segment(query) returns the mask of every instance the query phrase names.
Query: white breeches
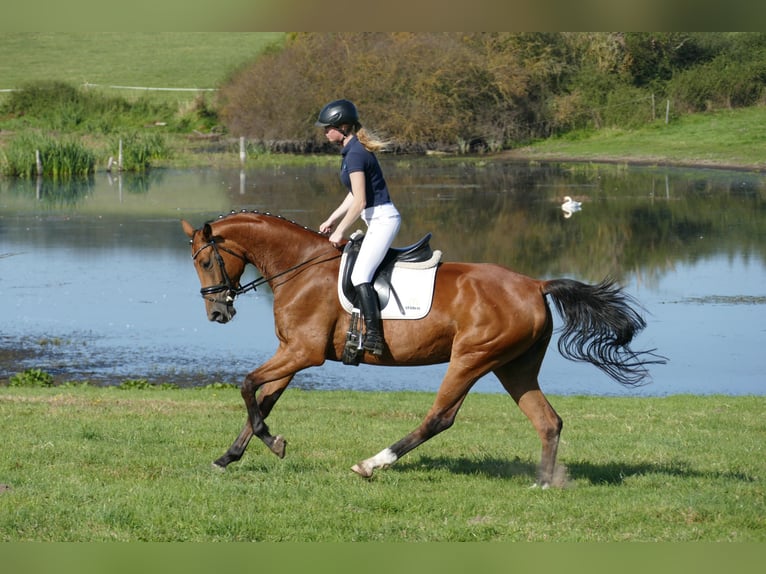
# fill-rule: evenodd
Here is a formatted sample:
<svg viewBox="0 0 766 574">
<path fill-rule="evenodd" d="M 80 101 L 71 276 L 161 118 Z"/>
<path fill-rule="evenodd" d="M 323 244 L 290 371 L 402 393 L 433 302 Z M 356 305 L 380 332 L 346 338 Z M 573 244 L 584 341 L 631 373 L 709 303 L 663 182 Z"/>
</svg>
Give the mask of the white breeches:
<svg viewBox="0 0 766 574">
<path fill-rule="evenodd" d="M 362 218 L 368 226 L 367 231 L 361 245 L 360 250 L 351 277 L 351 282 L 354 286 L 371 282 L 373 275 L 389 249 L 399 229 L 401 222 L 401 216 L 393 203 L 388 203 L 367 208 L 362 213 Z"/>
</svg>

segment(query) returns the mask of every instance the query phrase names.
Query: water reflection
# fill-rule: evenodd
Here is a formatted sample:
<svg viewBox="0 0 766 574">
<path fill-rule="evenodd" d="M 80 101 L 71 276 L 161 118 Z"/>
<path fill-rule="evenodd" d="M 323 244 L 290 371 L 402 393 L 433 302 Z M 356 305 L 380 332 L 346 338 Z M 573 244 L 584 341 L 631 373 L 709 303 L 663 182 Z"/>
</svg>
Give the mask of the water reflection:
<svg viewBox="0 0 766 574">
<path fill-rule="evenodd" d="M 672 363 L 654 369 L 655 383 L 637 391 L 626 391 L 589 366 L 563 360 L 552 345 L 540 377 L 548 393 L 584 394 L 763 393 L 761 350 L 764 344 L 766 244 L 764 206 L 766 186 L 762 175 L 726 171 L 577 165 L 540 165 L 430 161 L 386 157 L 386 173 L 403 221 L 398 244 L 412 243 L 429 230 L 447 260 L 493 261 L 537 277 L 565 276 L 594 282 L 608 275 L 619 279 L 646 306 L 649 326 L 637 343 L 643 347 L 657 347 Z M 64 380 L 146 378 L 192 384 L 238 380 L 276 349 L 268 290 L 239 298 L 237 319 L 225 326 L 207 323 L 179 217 L 199 223 L 231 210 L 254 209 L 278 213 L 315 228 L 340 199 L 342 193 L 334 167 L 274 168 L 255 170 L 156 170 L 140 177 L 99 175 L 70 187 L 0 180 L 0 310 L 4 323 L 0 336 L 0 379 L 30 367 L 41 367 Z M 435 390 L 445 367 L 407 368 L 355 368 L 331 364 L 299 374 L 294 384 L 310 388 L 402 389 Z M 560 207 L 566 195 L 583 205 L 569 216 Z M 499 384 L 490 376 L 476 387 L 481 391 L 500 392 Z"/>
</svg>

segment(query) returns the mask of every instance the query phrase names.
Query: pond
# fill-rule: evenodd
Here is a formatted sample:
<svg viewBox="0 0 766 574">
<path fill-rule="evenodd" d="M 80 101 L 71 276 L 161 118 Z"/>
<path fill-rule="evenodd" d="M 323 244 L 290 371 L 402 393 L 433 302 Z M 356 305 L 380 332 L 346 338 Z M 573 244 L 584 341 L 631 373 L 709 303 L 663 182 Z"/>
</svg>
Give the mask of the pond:
<svg viewBox="0 0 766 574">
<path fill-rule="evenodd" d="M 493 261 L 538 278 L 567 277 L 592 282 L 613 276 L 643 305 L 648 326 L 637 339 L 636 348 L 655 348 L 670 361 L 652 368 L 653 382 L 637 389 L 624 389 L 593 367 L 564 360 L 552 342 L 539 379 L 545 393 L 626 396 L 660 396 L 683 393 L 763 394 L 766 335 L 766 176 L 734 171 L 583 164 L 540 164 L 468 161 L 436 161 L 425 158 L 385 157 L 383 161 L 390 187 L 404 221 L 396 244 L 409 244 L 432 231 L 432 245 L 443 251 L 445 261 Z M 64 185 L 0 179 L 0 382 L 25 369 L 40 368 L 58 380 L 114 384 L 133 378 L 191 386 L 220 382 L 237 383 L 276 349 L 269 291 L 263 287 L 238 299 L 236 319 L 225 325 L 207 322 L 180 217 L 198 225 L 230 210 L 255 209 L 276 213 L 315 229 L 343 197 L 334 167 L 276 167 L 241 170 L 155 170 L 143 176 L 98 174 L 87 181 Z M 447 366 L 409 367 L 353 367 L 331 362 L 298 374 L 292 386 L 308 389 L 401 390 L 435 391 Z M 491 374 L 478 383 L 474 392 L 503 392 Z M 582 203 L 581 210 L 568 214 L 559 207 L 567 195 Z M 247 281 L 258 274 L 248 270 Z"/>
</svg>

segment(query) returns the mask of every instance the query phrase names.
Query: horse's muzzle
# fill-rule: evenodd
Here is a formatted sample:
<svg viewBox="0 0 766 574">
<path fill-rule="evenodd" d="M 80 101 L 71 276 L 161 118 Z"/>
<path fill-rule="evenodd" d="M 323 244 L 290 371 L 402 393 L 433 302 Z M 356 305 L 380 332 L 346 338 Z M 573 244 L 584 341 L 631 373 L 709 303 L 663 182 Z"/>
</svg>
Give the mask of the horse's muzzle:
<svg viewBox="0 0 766 574">
<path fill-rule="evenodd" d="M 211 302 L 207 302 L 207 309 L 208 319 L 213 322 L 217 322 L 221 324 L 224 324 L 230 321 L 236 314 L 236 310 L 232 303 Z"/>
</svg>

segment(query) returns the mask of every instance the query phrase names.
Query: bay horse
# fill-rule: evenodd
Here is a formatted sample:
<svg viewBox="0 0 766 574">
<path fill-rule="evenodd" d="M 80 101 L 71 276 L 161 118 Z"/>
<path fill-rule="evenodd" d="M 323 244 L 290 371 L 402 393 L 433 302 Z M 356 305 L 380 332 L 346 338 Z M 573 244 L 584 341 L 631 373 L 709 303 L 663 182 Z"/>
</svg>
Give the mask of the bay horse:
<svg viewBox="0 0 766 574">
<path fill-rule="evenodd" d="M 666 361 L 651 351 L 633 351 L 629 346 L 635 335 L 647 325 L 634 307 L 635 300 L 609 279 L 594 286 L 569 279 L 537 280 L 496 264 L 443 262 L 437 270 L 432 308 L 424 318 L 415 320 L 383 320 L 386 351 L 379 357 L 366 352 L 361 361 L 374 365 L 419 365 L 449 363 L 433 404 L 420 425 L 396 443 L 351 467 L 358 474 L 369 479 L 377 468 L 387 467 L 432 437 L 451 427 L 468 391 L 483 376 L 492 371 L 535 428 L 543 445 L 536 485 L 547 488 L 552 482 L 562 421 L 540 389 L 537 377 L 553 331 L 552 315 L 545 296 L 551 299 L 564 322 L 557 348 L 567 358 L 591 363 L 625 386 L 641 384 L 648 375 L 647 365 Z M 350 317 L 339 302 L 337 287 L 342 247 L 334 248 L 324 235 L 275 214 L 243 211 L 231 213 L 196 229 L 185 219 L 180 224 L 190 240 L 192 257 L 200 282 L 208 320 L 226 324 L 235 315 L 235 297 L 267 282 L 273 293 L 273 312 L 278 348 L 273 356 L 245 377 L 241 387 L 248 420 L 230 448 L 212 464 L 221 469 L 242 457 L 253 435 L 259 438 L 277 457 L 284 458 L 287 441 L 280 435 L 272 436 L 265 421 L 275 404 L 298 371 L 342 358 Z M 243 287 L 239 280 L 247 264 L 253 264 L 263 277 Z"/>
</svg>

